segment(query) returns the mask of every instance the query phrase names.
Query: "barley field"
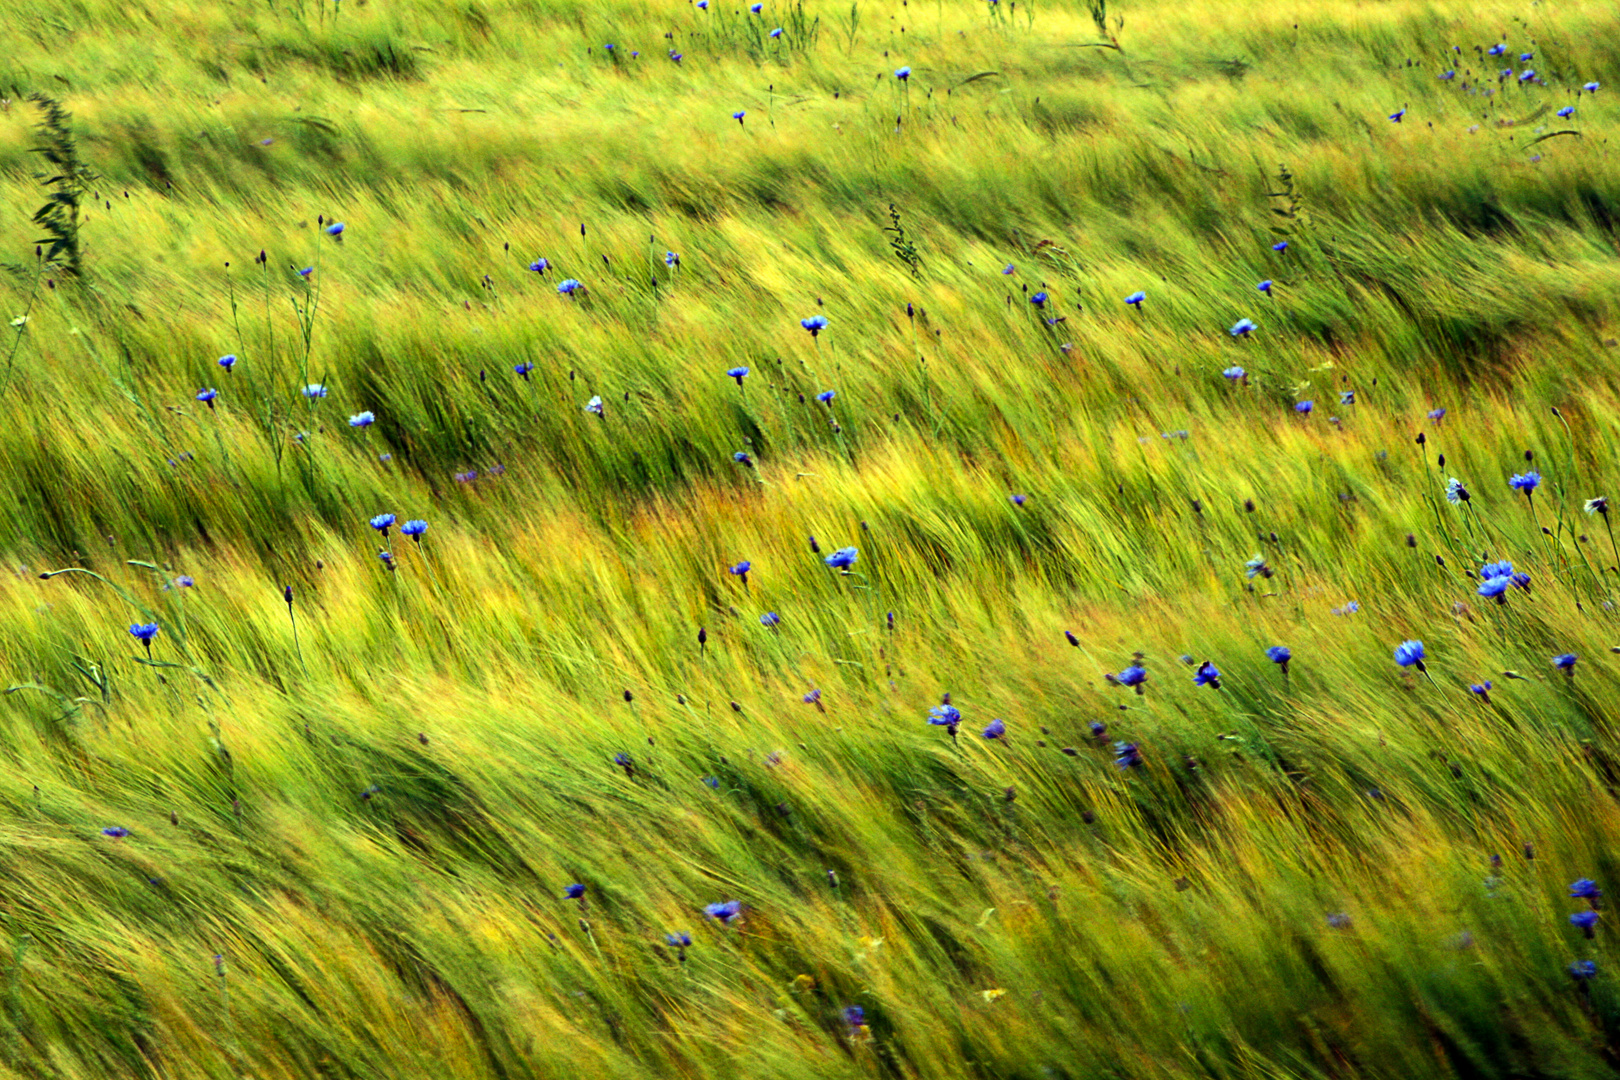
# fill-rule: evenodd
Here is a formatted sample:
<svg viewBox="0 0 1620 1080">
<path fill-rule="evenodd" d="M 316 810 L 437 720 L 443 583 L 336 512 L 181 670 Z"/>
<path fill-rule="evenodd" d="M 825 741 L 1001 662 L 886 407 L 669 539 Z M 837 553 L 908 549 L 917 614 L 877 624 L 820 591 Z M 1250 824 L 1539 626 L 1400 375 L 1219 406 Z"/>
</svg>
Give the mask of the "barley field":
<svg viewBox="0 0 1620 1080">
<path fill-rule="evenodd" d="M 290 0 L 0 4 L 0 1076 L 37 1078 L 1190 1078 L 1610 1078 L 1620 1067 L 1620 942 L 1602 891 L 1620 891 L 1620 559 L 1607 498 L 1620 499 L 1620 17 L 1599 0 L 1261 3 L 632 0 Z"/>
</svg>

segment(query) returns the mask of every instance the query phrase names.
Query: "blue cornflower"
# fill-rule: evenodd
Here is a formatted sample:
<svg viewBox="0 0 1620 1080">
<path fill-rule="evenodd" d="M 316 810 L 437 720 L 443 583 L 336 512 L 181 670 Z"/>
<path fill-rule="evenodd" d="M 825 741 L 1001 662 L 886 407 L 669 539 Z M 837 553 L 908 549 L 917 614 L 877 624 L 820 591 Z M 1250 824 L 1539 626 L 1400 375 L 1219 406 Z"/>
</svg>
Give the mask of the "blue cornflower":
<svg viewBox="0 0 1620 1080">
<path fill-rule="evenodd" d="M 1100 740 L 1106 737 L 1107 731 L 1107 724 L 1102 721 L 1097 721 L 1093 720 L 1089 725 L 1090 732 L 1093 737 Z"/>
<path fill-rule="evenodd" d="M 1257 324 L 1247 318 L 1241 318 L 1230 328 L 1229 333 L 1235 337 L 1241 337 L 1246 336 L 1253 332 L 1257 328 Z"/>
<path fill-rule="evenodd" d="M 1307 415 L 1311 413 L 1314 407 L 1314 402 L 1309 400 L 1297 402 L 1294 408 L 1296 412 Z"/>
<path fill-rule="evenodd" d="M 1356 613 L 1361 609 L 1358 601 L 1350 600 L 1341 608 L 1333 608 L 1332 613 L 1336 615 L 1348 615 Z"/>
<path fill-rule="evenodd" d="M 531 362 L 521 362 L 513 367 L 514 372 L 527 382 L 530 374 L 533 370 L 535 365 Z"/>
<path fill-rule="evenodd" d="M 120 826 L 111 826 L 101 830 L 102 835 L 114 839 L 121 839 L 126 837 L 130 834 L 128 829 Z"/>
<path fill-rule="evenodd" d="M 538 257 L 535 261 L 530 264 L 528 268 L 530 271 L 543 274 L 552 267 L 549 260 L 543 257 Z"/>
<path fill-rule="evenodd" d="M 1585 937 L 1589 939 L 1595 937 L 1594 928 L 1600 917 L 1598 912 L 1589 910 L 1569 915 L 1569 922 L 1583 931 Z"/>
<path fill-rule="evenodd" d="M 375 421 L 375 415 L 370 411 L 363 411 L 350 417 L 348 423 L 351 428 L 364 428 L 372 425 Z"/>
<path fill-rule="evenodd" d="M 806 704 L 812 704 L 817 705 L 820 709 L 821 703 L 822 693 L 819 688 L 814 688 L 802 696 L 802 702 Z"/>
<path fill-rule="evenodd" d="M 770 31 L 769 37 L 773 39 L 779 39 L 782 35 L 783 31 L 782 28 L 777 28 Z"/>
<path fill-rule="evenodd" d="M 1608 501 L 1606 496 L 1596 496 L 1585 501 L 1584 506 L 1584 511 L 1588 514 L 1598 514 L 1606 517 L 1608 513 Z"/>
<path fill-rule="evenodd" d="M 676 253 L 672 251 L 667 251 L 664 257 L 665 262 L 667 267 L 674 268 L 678 267 L 681 261 L 680 256 Z"/>
<path fill-rule="evenodd" d="M 1583 89 L 1585 92 L 1595 94 L 1600 88 L 1601 84 L 1596 81 L 1585 83 Z"/>
<path fill-rule="evenodd" d="M 827 566 L 836 569 L 847 571 L 858 559 L 858 549 L 852 546 L 838 549 L 825 557 L 824 561 Z"/>
<path fill-rule="evenodd" d="M 665 938 L 666 944 L 673 948 L 682 949 L 691 947 L 692 940 L 689 934 L 682 932 L 680 933 L 666 933 Z"/>
<path fill-rule="evenodd" d="M 1194 675 L 1193 680 L 1196 686 L 1207 685 L 1214 689 L 1220 689 L 1220 674 L 1217 668 L 1210 662 L 1206 660 L 1201 663 Z"/>
<path fill-rule="evenodd" d="M 1265 562 L 1263 555 L 1258 554 L 1245 562 L 1246 580 L 1253 580 L 1257 575 L 1268 579 L 1274 574 L 1274 570 Z"/>
<path fill-rule="evenodd" d="M 129 628 L 131 635 L 148 645 L 159 631 L 159 626 L 156 622 L 144 624 L 131 624 Z"/>
<path fill-rule="evenodd" d="M 1016 268 L 1011 262 L 1005 265 L 1002 271 L 1003 276 L 1014 274 Z"/>
<path fill-rule="evenodd" d="M 825 404 L 829 403 L 835 396 L 835 391 L 830 389 L 821 392 L 816 395 L 816 400 L 821 403 Z"/>
<path fill-rule="evenodd" d="M 1595 977 L 1597 970 L 1597 965 L 1591 960 L 1573 962 L 1569 964 L 1567 970 L 1573 978 L 1583 981 Z"/>
<path fill-rule="evenodd" d="M 1288 241 L 1284 240 L 1272 245 L 1272 250 L 1279 253 L 1284 252 L 1288 249 L 1289 245 Z"/>
<path fill-rule="evenodd" d="M 1023 506 L 1026 501 L 1026 496 L 1022 494 L 1013 494 L 1008 497 L 1012 503 L 1018 506 Z"/>
<path fill-rule="evenodd" d="M 1505 560 L 1483 563 L 1479 576 L 1483 579 L 1510 579 L 1514 573 L 1514 568 L 1512 562 Z"/>
<path fill-rule="evenodd" d="M 752 467 L 754 463 L 750 455 L 745 451 L 735 451 L 732 459 L 737 463 L 747 467 Z"/>
<path fill-rule="evenodd" d="M 1595 901 L 1602 897 L 1602 891 L 1594 880 L 1583 878 L 1572 883 L 1570 887 L 1570 898 L 1588 899 L 1590 901 Z"/>
<path fill-rule="evenodd" d="M 1519 75 L 1518 80 L 1521 84 L 1533 80 L 1537 77 L 1535 71 L 1531 69 L 1527 69 Z"/>
<path fill-rule="evenodd" d="M 341 236 L 346 226 L 341 222 L 333 222 L 325 228 L 326 234 L 334 237 Z"/>
<path fill-rule="evenodd" d="M 1116 742 L 1114 747 L 1115 755 L 1115 764 L 1122 769 L 1142 766 L 1143 760 L 1137 743 Z"/>
<path fill-rule="evenodd" d="M 706 776 L 701 778 L 701 782 L 713 789 L 718 790 L 720 783 L 719 779 L 714 776 Z"/>
<path fill-rule="evenodd" d="M 1139 311 L 1141 304 L 1146 300 L 1146 295 L 1144 291 L 1136 291 L 1124 298 L 1124 302 L 1128 305 L 1135 306 Z"/>
<path fill-rule="evenodd" d="M 759 621 L 764 626 L 768 628 L 776 628 L 780 622 L 780 615 L 773 611 L 762 614 Z"/>
<path fill-rule="evenodd" d="M 1389 115 L 1388 119 L 1395 123 L 1401 123 L 1407 110 L 1403 107 L 1402 109 L 1398 110 L 1394 113 Z"/>
<path fill-rule="evenodd" d="M 955 706 L 948 704 L 943 704 L 929 709 L 928 724 L 936 726 L 945 726 L 954 730 L 961 720 L 961 713 Z"/>
<path fill-rule="evenodd" d="M 993 718 L 982 732 L 982 737 L 989 740 L 1000 739 L 1004 737 L 1006 730 L 1006 726 L 1004 721 L 998 718 Z"/>
<path fill-rule="evenodd" d="M 1524 492 L 1529 498 L 1532 494 L 1534 489 L 1539 485 L 1541 478 L 1540 473 L 1532 470 L 1522 474 L 1513 474 L 1509 481 L 1511 487 Z"/>
<path fill-rule="evenodd" d="M 582 884 L 576 883 L 567 886 L 564 893 L 565 899 L 579 899 L 583 897 L 587 887 Z"/>
<path fill-rule="evenodd" d="M 1267 658 L 1279 665 L 1283 673 L 1287 674 L 1288 665 L 1292 657 L 1291 650 L 1285 646 L 1271 646 L 1266 651 Z"/>
<path fill-rule="evenodd" d="M 1237 366 L 1225 368 L 1222 373 L 1225 378 L 1234 381 L 1245 379 L 1247 374 L 1244 368 Z"/>
<path fill-rule="evenodd" d="M 1489 693 L 1492 688 L 1493 684 L 1489 679 L 1480 684 L 1470 684 L 1469 691 L 1489 705 Z"/>
<path fill-rule="evenodd" d="M 1565 106 L 1557 111 L 1555 115 L 1561 118 L 1567 118 L 1573 114 L 1575 110 L 1573 106 Z"/>
<path fill-rule="evenodd" d="M 843 1010 L 843 1017 L 846 1023 L 852 1027 L 857 1028 L 864 1026 L 865 1022 L 865 1018 L 864 1009 L 859 1006 L 849 1006 Z"/>
<path fill-rule="evenodd" d="M 1455 77 L 1455 70 L 1448 70 L 1437 77 L 1442 81 L 1452 81 Z"/>
<path fill-rule="evenodd" d="M 740 388 L 743 384 L 742 379 L 750 374 L 750 369 L 744 366 L 730 368 L 726 373 L 727 376 L 735 379 Z"/>
<path fill-rule="evenodd" d="M 1340 405 L 1353 405 L 1356 401 L 1354 390 L 1341 391 L 1340 400 Z"/>
<path fill-rule="evenodd" d="M 732 114 L 732 118 L 738 122 L 740 126 L 743 125 L 746 112 L 745 110 L 738 110 Z"/>
<path fill-rule="evenodd" d="M 1465 503 L 1470 500 L 1470 495 L 1467 489 L 1458 479 L 1453 477 L 1448 479 L 1446 487 L 1446 499 L 1454 505 Z"/>
<path fill-rule="evenodd" d="M 206 403 L 211 410 L 214 408 L 214 401 L 218 395 L 218 391 L 213 388 L 206 388 L 197 392 L 195 396 L 196 400 Z"/>
<path fill-rule="evenodd" d="M 179 588 L 189 588 L 194 586 L 195 582 L 194 578 L 188 575 L 180 575 L 174 580 L 174 585 Z"/>
<path fill-rule="evenodd" d="M 1045 291 L 1038 291 L 1031 295 L 1029 299 L 1030 303 L 1038 308 L 1043 307 L 1049 298 Z"/>
<path fill-rule="evenodd" d="M 1556 668 L 1563 671 L 1572 676 L 1574 667 L 1577 661 L 1577 655 L 1570 652 L 1553 657 L 1553 663 Z"/>
<path fill-rule="evenodd" d="M 903 81 L 908 79 L 911 73 L 909 66 L 903 66 L 895 71 L 895 77 Z"/>
<path fill-rule="evenodd" d="M 1496 598 L 1500 602 L 1505 603 L 1504 594 L 1511 584 L 1511 577 L 1494 577 L 1482 579 L 1476 590 L 1481 597 Z"/>
<path fill-rule="evenodd" d="M 412 537 L 420 544 L 420 538 L 428 530 L 428 523 L 421 519 L 411 519 L 403 523 L 400 528 L 401 535 Z"/>
<path fill-rule="evenodd" d="M 731 921 L 739 916 L 743 905 L 738 901 L 733 900 L 725 902 L 709 904 L 704 909 L 704 914 L 728 925 Z"/>
<path fill-rule="evenodd" d="M 325 398 L 328 393 L 327 389 L 323 384 L 308 384 L 303 388 L 302 393 L 306 398 L 311 400 Z"/>
<path fill-rule="evenodd" d="M 314 267 L 310 266 L 297 271 L 298 275 L 307 281 L 313 273 Z"/>
<path fill-rule="evenodd" d="M 749 10 L 753 13 L 757 14 L 762 11 L 762 3 L 755 3 L 751 5 Z"/>
<path fill-rule="evenodd" d="M 743 584 L 747 585 L 747 576 L 751 569 L 751 561 L 744 560 L 728 568 L 728 573 L 741 579 Z"/>
<path fill-rule="evenodd" d="M 1149 675 L 1141 665 L 1133 664 L 1121 671 L 1115 678 L 1121 685 L 1134 688 L 1138 695 L 1144 694 L 1142 687 Z"/>
<path fill-rule="evenodd" d="M 230 372 L 231 372 L 238 360 L 237 356 L 233 354 L 228 354 L 219 358 L 218 365 Z"/>
<path fill-rule="evenodd" d="M 1530 574 L 1517 572 L 1511 575 L 1511 580 L 1514 587 L 1528 591 L 1530 587 L 1531 579 Z"/>
<path fill-rule="evenodd" d="M 801 320 L 801 326 L 812 334 L 813 339 L 827 326 L 828 321 L 824 316 L 816 315 Z"/>
<path fill-rule="evenodd" d="M 1272 279 L 1264 279 L 1257 284 L 1257 290 L 1268 295 L 1272 294 L 1273 284 Z"/>
<path fill-rule="evenodd" d="M 1428 419 L 1438 425 L 1446 415 L 1447 411 L 1443 406 L 1430 411 L 1427 415 Z"/>
<path fill-rule="evenodd" d="M 563 281 L 557 286 L 559 294 L 571 297 L 585 288 L 579 280 L 570 278 Z"/>
<path fill-rule="evenodd" d="M 1487 50 L 1487 55 L 1492 56 L 1499 56 L 1505 54 L 1506 48 L 1505 43 L 1499 43 Z"/>
<path fill-rule="evenodd" d="M 1427 672 L 1424 664 L 1425 650 L 1422 642 L 1415 640 L 1405 640 L 1394 649 L 1393 656 L 1398 665 L 1403 667 L 1414 666 L 1420 671 Z"/>
<path fill-rule="evenodd" d="M 586 412 L 605 418 L 605 408 L 602 398 L 598 395 L 593 395 L 583 407 Z"/>
</svg>

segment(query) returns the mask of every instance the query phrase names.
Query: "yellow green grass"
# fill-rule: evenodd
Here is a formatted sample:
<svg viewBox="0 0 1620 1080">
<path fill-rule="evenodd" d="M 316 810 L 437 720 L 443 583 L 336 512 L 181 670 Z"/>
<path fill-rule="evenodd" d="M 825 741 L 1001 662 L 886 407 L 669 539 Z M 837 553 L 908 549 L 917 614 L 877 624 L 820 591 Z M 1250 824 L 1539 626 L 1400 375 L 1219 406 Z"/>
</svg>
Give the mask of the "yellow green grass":
<svg viewBox="0 0 1620 1080">
<path fill-rule="evenodd" d="M 1613 161 L 1620 27 L 1609 4 L 1030 5 L 640 3 L 0 4 L 0 494 L 0 679 L 0 1075 L 26 1077 L 1609 1077 L 1620 1054 L 1620 988 L 1607 907 L 1590 941 L 1568 922 L 1577 877 L 1620 891 L 1615 730 L 1618 552 L 1586 498 L 1619 495 L 1620 178 Z M 85 167 L 81 276 L 34 256 L 46 196 L 35 92 L 61 102 Z M 1475 593 L 1484 559 L 1511 559 L 1533 582 L 1500 604 Z M 429 522 L 420 544 L 367 526 L 381 512 Z M 945 693 L 964 716 L 956 739 L 925 719 Z M 1403 639 L 1426 642 L 1426 675 L 1392 659 Z M 1142 652 L 1144 694 L 1108 682 Z M 1544 477 L 1531 502 L 1506 483 L 1526 468 Z M 1142 766 L 1117 768 L 1112 742 L 1138 743 Z M 841 546 L 861 551 L 848 576 L 822 561 Z M 1468 485 L 1471 510 L 1445 502 L 1448 476 Z M 702 909 L 732 899 L 743 913 L 727 927 Z M 1220 690 L 1192 684 L 1204 659 L 1221 668 Z M 150 656 L 126 628 L 158 622 Z M 1264 651 L 1292 648 L 1286 677 Z"/>
</svg>

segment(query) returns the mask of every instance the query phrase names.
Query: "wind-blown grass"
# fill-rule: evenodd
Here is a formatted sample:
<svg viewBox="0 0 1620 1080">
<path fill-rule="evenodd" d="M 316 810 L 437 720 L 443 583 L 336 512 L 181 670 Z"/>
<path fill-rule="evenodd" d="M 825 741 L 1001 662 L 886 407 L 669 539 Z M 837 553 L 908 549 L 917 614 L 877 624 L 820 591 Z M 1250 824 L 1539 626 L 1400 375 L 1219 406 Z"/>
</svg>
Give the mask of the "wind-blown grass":
<svg viewBox="0 0 1620 1080">
<path fill-rule="evenodd" d="M 17 1076 L 1214 1077 L 1610 1076 L 1620 1047 L 1620 994 L 1606 906 L 1590 941 L 1570 922 L 1576 878 L 1619 889 L 1614 601 L 1620 551 L 1585 499 L 1616 494 L 1620 179 L 1609 158 L 1620 26 L 1606 5 L 1321 4 L 1299 13 L 1226 2 L 1116 10 L 1074 5 L 793 6 L 509 3 L 131 7 L 91 0 L 54 12 L 0 0 L 13 40 L 0 70 L 0 249 L 4 272 L 0 656 L 6 679 L 0 794 L 0 1065 Z M 31 91 L 61 101 L 95 182 L 77 281 L 32 257 L 40 186 Z M 1477 593 L 1481 563 L 1503 558 L 1532 579 L 1500 603 Z M 429 521 L 420 543 L 367 525 L 380 512 Z M 1110 681 L 1138 652 L 1149 675 L 1140 695 Z M 918 257 L 917 274 L 891 247 L 891 204 Z M 964 718 L 954 734 L 925 720 L 946 693 Z M 1425 642 L 1424 673 L 1392 659 L 1405 639 Z M 823 561 L 845 545 L 861 552 L 847 576 Z M 1544 478 L 1529 500 L 1507 478 L 1533 468 Z M 1143 764 L 1119 768 L 1113 743 L 1136 743 Z M 157 621 L 150 655 L 127 626 Z M 730 925 L 703 907 L 741 901 Z"/>
</svg>

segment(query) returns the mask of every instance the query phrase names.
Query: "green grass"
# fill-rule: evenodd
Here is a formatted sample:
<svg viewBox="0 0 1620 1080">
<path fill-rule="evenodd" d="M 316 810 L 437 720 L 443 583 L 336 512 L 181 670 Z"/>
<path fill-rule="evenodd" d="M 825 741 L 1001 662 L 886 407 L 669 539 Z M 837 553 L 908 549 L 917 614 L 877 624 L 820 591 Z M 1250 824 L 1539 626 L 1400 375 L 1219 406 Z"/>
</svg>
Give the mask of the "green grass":
<svg viewBox="0 0 1620 1080">
<path fill-rule="evenodd" d="M 737 5 L 511 2 L 169 5 L 0 3 L 0 497 L 0 680 L 0 1075 L 24 1077 L 786 1077 L 1091 1078 L 1609 1077 L 1620 1060 L 1620 958 L 1606 906 L 1591 942 L 1568 922 L 1577 877 L 1620 891 L 1616 546 L 1586 498 L 1620 494 L 1620 174 L 1613 162 L 1620 26 L 1608 4 L 1327 3 L 1293 10 L 1219 0 L 1099 10 L 1031 3 Z M 80 210 L 81 276 L 35 258 L 43 176 L 33 92 L 61 101 L 90 184 Z M 1511 558 L 1533 583 L 1500 605 L 1475 593 L 1481 559 Z M 430 522 L 421 544 L 367 527 L 382 512 Z M 1106 680 L 1140 650 L 1150 676 L 1140 697 Z M 957 740 L 924 720 L 946 692 L 965 717 Z M 1391 659 L 1405 638 L 1427 643 L 1427 677 Z M 1542 85 L 1496 81 L 1531 48 Z M 1222 688 L 1195 687 L 1183 656 L 1220 667 Z M 1506 484 L 1527 467 L 1545 478 L 1532 503 Z M 1143 766 L 1117 769 L 1111 741 L 1139 743 Z M 820 557 L 849 544 L 861 559 L 843 576 Z M 735 898 L 744 914 L 723 927 L 702 908 Z M 1444 501 L 1447 476 L 1469 486 L 1471 512 Z M 159 622 L 150 657 L 125 628 Z M 1263 652 L 1276 643 L 1294 650 L 1286 678 Z"/>
</svg>

